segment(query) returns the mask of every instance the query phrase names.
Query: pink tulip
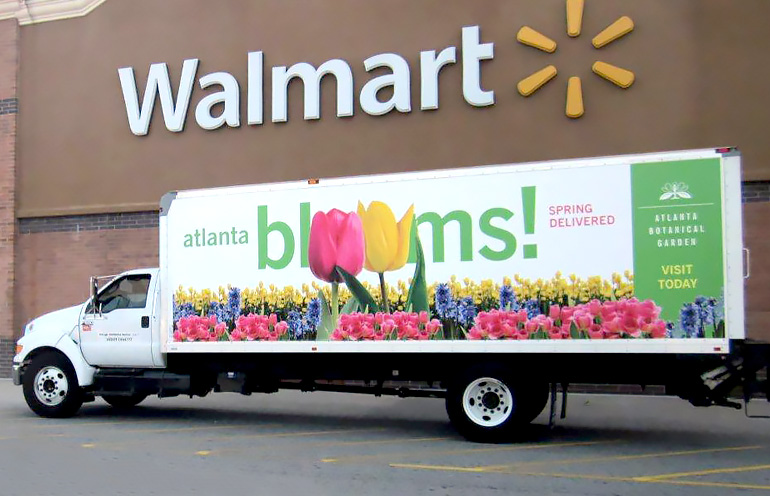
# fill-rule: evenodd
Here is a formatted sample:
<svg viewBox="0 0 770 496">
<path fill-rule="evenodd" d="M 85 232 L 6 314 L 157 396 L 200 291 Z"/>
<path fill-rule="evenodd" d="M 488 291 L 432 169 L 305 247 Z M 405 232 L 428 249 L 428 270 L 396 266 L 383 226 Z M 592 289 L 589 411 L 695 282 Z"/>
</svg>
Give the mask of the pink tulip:
<svg viewBox="0 0 770 496">
<path fill-rule="evenodd" d="M 603 321 L 610 321 L 614 319 L 617 315 L 617 314 L 614 309 L 614 307 L 602 307 L 601 317 Z"/>
<path fill-rule="evenodd" d="M 605 333 L 604 332 L 599 324 L 593 324 L 589 329 L 588 331 L 588 335 L 590 339 L 604 339 L 605 335 Z"/>
<path fill-rule="evenodd" d="M 585 330 L 590 326 L 592 322 L 592 318 L 590 314 L 584 313 L 578 314 L 580 315 L 575 315 L 575 319 L 578 326 L 581 330 Z"/>
<path fill-rule="evenodd" d="M 625 316 L 622 321 L 622 330 L 626 333 L 633 337 L 638 337 L 641 335 L 641 331 L 639 327 L 639 323 L 637 318 L 633 314 L 629 312 Z"/>
<path fill-rule="evenodd" d="M 549 318 L 545 317 L 541 315 L 538 323 L 544 331 L 550 333 L 553 327 L 553 321 Z"/>
<path fill-rule="evenodd" d="M 220 323 L 215 326 L 216 337 L 220 337 L 224 335 L 226 331 L 226 324 L 224 323 Z"/>
<path fill-rule="evenodd" d="M 639 314 L 642 318 L 653 320 L 657 318 L 660 312 L 660 307 L 657 307 L 652 300 L 646 300 L 638 305 L 639 310 Z"/>
<path fill-rule="evenodd" d="M 531 320 L 526 322 L 525 327 L 526 330 L 530 335 L 538 330 L 538 324 L 533 320 Z"/>
<path fill-rule="evenodd" d="M 572 307 L 565 306 L 561 308 L 561 315 L 560 315 L 562 322 L 567 321 L 571 322 L 575 309 L 576 308 Z"/>
<path fill-rule="evenodd" d="M 662 320 L 658 320 L 652 325 L 651 334 L 652 338 L 665 338 L 667 329 L 666 328 L 666 323 Z"/>
<path fill-rule="evenodd" d="M 481 340 L 486 339 L 487 335 L 487 334 L 478 327 L 474 325 L 470 330 L 467 336 L 469 340 Z"/>
<path fill-rule="evenodd" d="M 326 213 L 320 211 L 315 214 L 312 221 L 309 240 L 308 257 L 310 268 L 314 276 L 327 282 L 342 282 L 341 278 L 335 271 L 337 265 L 352 275 L 357 275 L 363 267 L 365 254 L 363 229 L 361 220 L 355 212 L 345 213 L 335 208 Z"/>
<path fill-rule="evenodd" d="M 593 299 L 587 304 L 588 310 L 591 314 L 591 315 L 595 317 L 596 316 L 601 312 L 602 306 L 601 302 L 597 299 Z"/>
<path fill-rule="evenodd" d="M 550 339 L 564 339 L 565 337 L 560 328 L 556 327 L 551 329 L 548 333 Z"/>
<path fill-rule="evenodd" d="M 554 321 L 560 320 L 561 312 L 559 305 L 551 305 L 549 309 L 549 317 Z"/>
</svg>

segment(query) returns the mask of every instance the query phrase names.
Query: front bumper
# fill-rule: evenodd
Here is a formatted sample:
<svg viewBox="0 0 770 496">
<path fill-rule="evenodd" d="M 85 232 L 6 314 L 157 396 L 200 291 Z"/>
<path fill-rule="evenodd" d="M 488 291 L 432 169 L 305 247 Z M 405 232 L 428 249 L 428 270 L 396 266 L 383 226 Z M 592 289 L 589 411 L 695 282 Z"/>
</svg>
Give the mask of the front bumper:
<svg viewBox="0 0 770 496">
<path fill-rule="evenodd" d="M 12 367 L 12 374 L 13 384 L 18 386 L 22 384 L 22 368 L 21 364 L 15 363 L 14 363 Z"/>
</svg>

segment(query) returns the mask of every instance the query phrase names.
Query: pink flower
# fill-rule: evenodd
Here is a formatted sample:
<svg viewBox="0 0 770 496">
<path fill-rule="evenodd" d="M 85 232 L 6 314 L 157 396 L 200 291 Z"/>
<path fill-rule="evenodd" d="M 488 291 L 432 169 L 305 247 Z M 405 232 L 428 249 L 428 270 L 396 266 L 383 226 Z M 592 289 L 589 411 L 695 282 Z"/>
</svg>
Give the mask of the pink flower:
<svg viewBox="0 0 770 496">
<path fill-rule="evenodd" d="M 631 313 L 627 313 L 622 320 L 621 327 L 624 332 L 634 337 L 640 337 L 641 331 L 638 319 Z"/>
<path fill-rule="evenodd" d="M 318 278 L 327 282 L 342 282 L 341 278 L 336 272 L 335 267 L 339 266 L 352 275 L 357 275 L 363 267 L 365 254 L 364 247 L 364 236 L 362 223 L 360 218 L 355 212 L 345 213 L 335 208 L 326 213 L 319 211 L 314 215 L 310 231 L 308 251 L 308 259 L 311 271 Z"/>
<path fill-rule="evenodd" d="M 173 334 L 174 341 L 185 341 L 189 342 L 200 341 L 216 341 L 226 333 L 226 324 L 218 322 L 215 316 L 203 317 L 195 315 L 181 318 L 176 324 L 176 329 Z"/>
<path fill-rule="evenodd" d="M 601 313 L 602 303 L 598 300 L 596 299 L 592 299 L 587 305 L 588 310 L 592 316 L 597 316 Z"/>
<path fill-rule="evenodd" d="M 605 334 L 600 324 L 593 324 L 588 330 L 588 335 L 590 339 L 604 339 Z"/>
<path fill-rule="evenodd" d="M 561 328 L 556 327 L 551 329 L 548 333 L 550 339 L 564 339 L 564 336 L 561 330 Z"/>
<path fill-rule="evenodd" d="M 226 332 L 227 327 L 225 323 L 220 323 L 215 326 L 215 328 L 216 336 L 219 337 L 223 336 Z"/>
<path fill-rule="evenodd" d="M 575 316 L 575 320 L 577 325 L 580 330 L 585 330 L 589 328 L 593 321 L 591 314 L 586 313 L 582 313 L 578 314 L 576 311 Z"/>
<path fill-rule="evenodd" d="M 485 331 L 483 331 L 477 326 L 473 326 L 469 332 L 468 330 L 468 339 L 486 339 L 488 335 Z"/>
<path fill-rule="evenodd" d="M 398 311 L 391 314 L 386 313 L 368 314 L 359 313 L 345 314 L 340 316 L 337 329 L 331 335 L 331 340 L 383 340 L 391 338 L 421 340 L 429 339 L 441 331 L 442 325 L 438 319 L 429 320 L 428 312 L 414 313 L 409 313 Z"/>
<path fill-rule="evenodd" d="M 430 334 L 434 335 L 438 333 L 442 329 L 442 325 L 440 321 L 437 319 L 432 319 L 431 321 L 426 324 L 426 329 Z"/>
<path fill-rule="evenodd" d="M 652 300 L 646 300 L 643 302 L 638 304 L 638 312 L 641 317 L 647 319 L 656 319 L 660 313 L 660 307 L 657 307 Z"/>
<path fill-rule="evenodd" d="M 652 324 L 652 327 L 650 333 L 653 338 L 665 338 L 667 329 L 666 328 L 666 324 L 664 320 L 659 320 Z"/>
<path fill-rule="evenodd" d="M 534 320 L 530 320 L 525 323 L 525 330 L 530 334 L 536 332 L 538 328 L 538 324 Z"/>
<path fill-rule="evenodd" d="M 560 305 L 551 305 L 549 309 L 549 316 L 553 321 L 557 321 L 560 320 L 561 316 L 561 310 L 559 306 Z"/>
</svg>

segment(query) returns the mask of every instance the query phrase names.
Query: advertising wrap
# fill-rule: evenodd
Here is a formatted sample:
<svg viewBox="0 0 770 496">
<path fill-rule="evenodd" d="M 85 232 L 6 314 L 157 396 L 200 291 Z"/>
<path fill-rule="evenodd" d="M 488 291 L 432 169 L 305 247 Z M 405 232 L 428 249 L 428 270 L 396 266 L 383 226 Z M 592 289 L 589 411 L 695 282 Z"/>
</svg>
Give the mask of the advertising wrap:
<svg viewBox="0 0 770 496">
<path fill-rule="evenodd" d="M 647 162 L 589 161 L 495 166 L 181 192 L 168 207 L 166 232 L 168 283 L 173 290 L 173 329 L 168 332 L 168 343 L 190 345 L 202 342 L 303 341 L 324 342 L 365 341 L 662 340 L 725 338 L 725 260 L 722 156 L 707 158 Z"/>
</svg>

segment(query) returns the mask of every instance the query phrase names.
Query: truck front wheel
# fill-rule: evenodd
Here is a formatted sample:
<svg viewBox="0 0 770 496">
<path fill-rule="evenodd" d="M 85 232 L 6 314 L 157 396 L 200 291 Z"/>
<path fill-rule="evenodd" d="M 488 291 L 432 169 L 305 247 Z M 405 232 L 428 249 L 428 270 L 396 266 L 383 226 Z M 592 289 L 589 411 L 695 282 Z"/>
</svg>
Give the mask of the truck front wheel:
<svg viewBox="0 0 770 496">
<path fill-rule="evenodd" d="M 451 383 L 447 391 L 446 407 L 449 418 L 456 430 L 468 440 L 479 442 L 500 442 L 508 440 L 520 429 L 532 421 L 542 409 L 539 396 L 532 393 L 536 390 L 540 393 L 540 388 L 535 389 L 513 380 L 512 373 L 504 368 L 492 367 L 482 367 L 473 369 Z"/>
<path fill-rule="evenodd" d="M 41 417 L 60 418 L 72 416 L 78 411 L 83 402 L 83 395 L 74 369 L 68 359 L 60 353 L 52 352 L 46 352 L 32 359 L 25 371 L 23 381 L 23 390 L 26 402 L 32 411 Z"/>
</svg>

